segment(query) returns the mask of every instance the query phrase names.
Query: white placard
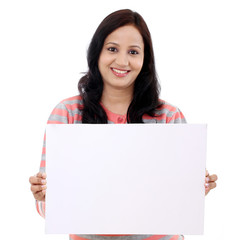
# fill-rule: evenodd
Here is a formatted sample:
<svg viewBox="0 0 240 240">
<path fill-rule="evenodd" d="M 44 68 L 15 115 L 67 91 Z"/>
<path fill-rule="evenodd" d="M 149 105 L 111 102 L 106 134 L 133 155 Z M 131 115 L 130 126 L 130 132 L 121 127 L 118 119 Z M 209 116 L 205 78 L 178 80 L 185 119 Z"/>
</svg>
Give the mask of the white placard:
<svg viewBox="0 0 240 240">
<path fill-rule="evenodd" d="M 75 234 L 203 234 L 204 220 L 205 172 L 206 150 L 206 137 L 207 127 L 203 124 L 55 124 L 47 125 L 46 158 L 47 184 L 46 203 L 46 233 L 66 234 L 70 233 Z"/>
</svg>

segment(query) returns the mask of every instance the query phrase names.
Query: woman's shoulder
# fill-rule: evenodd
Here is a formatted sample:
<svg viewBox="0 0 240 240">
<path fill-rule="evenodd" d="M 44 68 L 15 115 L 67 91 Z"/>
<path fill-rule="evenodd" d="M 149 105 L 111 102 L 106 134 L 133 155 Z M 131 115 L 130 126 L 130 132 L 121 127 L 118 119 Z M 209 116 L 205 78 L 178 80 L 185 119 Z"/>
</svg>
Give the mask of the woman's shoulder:
<svg viewBox="0 0 240 240">
<path fill-rule="evenodd" d="M 75 95 L 77 96 L 70 97 L 63 100 L 58 103 L 53 110 L 49 118 L 48 123 L 74 123 L 81 122 L 81 110 L 83 106 L 83 104 L 82 97 L 79 95 Z"/>
<path fill-rule="evenodd" d="M 185 118 L 180 109 L 176 106 L 164 100 L 160 99 L 159 100 L 159 104 L 155 111 L 155 115 L 154 117 L 150 117 L 145 115 L 144 116 L 145 121 L 143 122 L 149 121 L 147 122 L 152 122 L 154 121 L 158 123 L 186 123 L 186 122 Z"/>
<path fill-rule="evenodd" d="M 64 109 L 69 111 L 73 111 L 77 109 L 81 109 L 83 106 L 83 101 L 81 96 L 79 95 L 77 95 L 72 97 L 66 98 L 64 99 L 57 104 L 55 108 L 57 108 Z"/>
<path fill-rule="evenodd" d="M 156 113 L 160 112 L 158 111 L 163 111 L 171 113 L 178 111 L 180 109 L 177 106 L 170 103 L 162 99 L 159 99 L 158 102 L 159 102 L 159 106 L 156 109 Z"/>
<path fill-rule="evenodd" d="M 60 104 L 63 104 L 67 106 L 71 106 L 75 104 L 81 104 L 81 106 L 83 102 L 82 100 L 82 96 L 78 95 L 71 97 L 65 99 L 60 102 Z"/>
<path fill-rule="evenodd" d="M 160 118 L 163 117 L 167 124 L 168 123 L 186 123 L 186 120 L 183 114 L 180 109 L 176 106 L 164 100 L 160 99 L 159 100 L 159 106 L 156 110 L 155 112 L 156 116 Z"/>
</svg>

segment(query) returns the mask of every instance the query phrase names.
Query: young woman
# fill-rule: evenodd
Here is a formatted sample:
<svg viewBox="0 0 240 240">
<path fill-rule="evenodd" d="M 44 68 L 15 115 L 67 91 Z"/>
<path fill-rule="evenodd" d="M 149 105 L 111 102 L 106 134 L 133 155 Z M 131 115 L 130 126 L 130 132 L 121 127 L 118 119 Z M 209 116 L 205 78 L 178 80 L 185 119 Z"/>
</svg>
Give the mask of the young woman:
<svg viewBox="0 0 240 240">
<path fill-rule="evenodd" d="M 64 100 L 58 104 L 52 112 L 47 124 L 56 124 L 105 123 L 121 124 L 128 123 L 186 123 L 185 118 L 178 108 L 164 101 L 159 99 L 160 88 L 158 84 L 155 68 L 154 56 L 151 38 L 147 25 L 141 16 L 137 13 L 130 10 L 120 10 L 111 14 L 104 19 L 97 29 L 90 44 L 87 57 L 89 69 L 86 75 L 81 78 L 78 85 L 79 95 Z M 40 215 L 45 216 L 45 199 L 46 185 L 45 162 L 45 142 L 44 140 L 43 153 L 41 163 L 40 171 L 37 175 L 30 177 L 31 189 L 36 200 L 37 205 L 37 209 Z M 147 235 L 70 235 L 70 239 L 75 240 L 80 240 L 91 239 L 98 240 L 115 239 L 128 240 L 132 239 L 145 240 L 152 240 L 165 239 L 178 240 L 183 239 L 183 236 Z M 206 185 L 205 183 L 206 195 L 211 189 L 216 187 L 217 175 L 210 175 L 206 171 Z"/>
</svg>

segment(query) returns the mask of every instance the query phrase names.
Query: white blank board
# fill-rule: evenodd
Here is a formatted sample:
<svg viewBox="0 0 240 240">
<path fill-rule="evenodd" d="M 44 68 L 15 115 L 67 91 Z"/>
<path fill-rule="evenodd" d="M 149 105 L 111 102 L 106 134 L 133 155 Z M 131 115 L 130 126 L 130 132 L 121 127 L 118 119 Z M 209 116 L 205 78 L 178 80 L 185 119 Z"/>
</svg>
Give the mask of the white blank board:
<svg viewBox="0 0 240 240">
<path fill-rule="evenodd" d="M 204 214 L 206 143 L 207 126 L 203 124 L 74 124 L 51 124 L 47 126 L 46 157 L 47 187 L 46 200 L 46 233 L 65 234 L 194 234 L 203 234 L 204 220 Z"/>
</svg>

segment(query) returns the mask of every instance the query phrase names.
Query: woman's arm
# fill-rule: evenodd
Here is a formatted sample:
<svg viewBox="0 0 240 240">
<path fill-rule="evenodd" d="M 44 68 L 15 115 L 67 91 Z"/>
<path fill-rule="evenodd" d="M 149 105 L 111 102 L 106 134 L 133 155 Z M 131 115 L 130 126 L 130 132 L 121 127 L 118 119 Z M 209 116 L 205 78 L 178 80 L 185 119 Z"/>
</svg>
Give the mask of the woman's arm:
<svg viewBox="0 0 240 240">
<path fill-rule="evenodd" d="M 31 185 L 31 190 L 35 199 L 36 199 L 36 208 L 39 214 L 43 217 L 45 217 L 45 196 L 47 187 L 46 183 L 46 179 L 47 177 L 45 171 L 46 173 L 46 134 L 45 132 L 42 150 L 42 154 L 40 166 L 40 171 L 34 176 L 29 177 L 29 181 Z M 54 108 L 48 120 L 47 124 L 68 124 L 69 122 L 69 113 L 67 108 L 64 103 L 61 102 Z"/>
</svg>

